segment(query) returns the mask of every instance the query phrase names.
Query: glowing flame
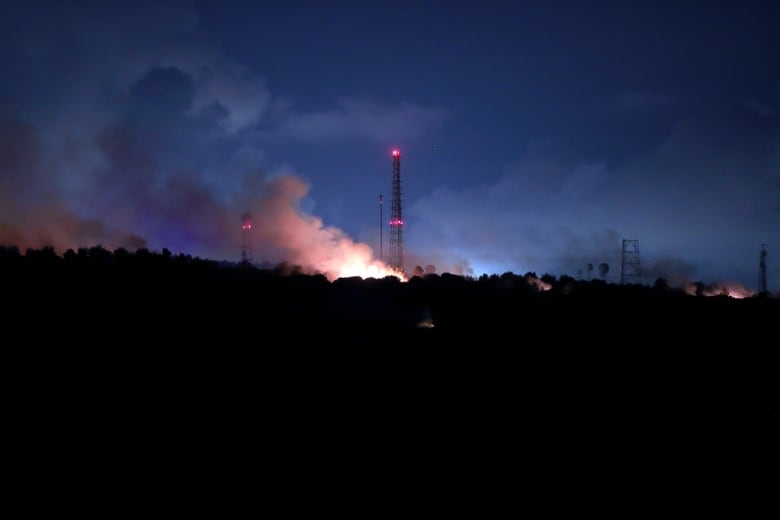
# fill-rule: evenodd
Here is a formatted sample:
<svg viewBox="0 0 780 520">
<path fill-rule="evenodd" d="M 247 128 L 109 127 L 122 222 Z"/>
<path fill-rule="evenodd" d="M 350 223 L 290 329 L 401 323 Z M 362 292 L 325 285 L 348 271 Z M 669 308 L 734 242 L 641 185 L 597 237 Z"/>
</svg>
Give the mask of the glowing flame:
<svg viewBox="0 0 780 520">
<path fill-rule="evenodd" d="M 433 328 L 436 326 L 431 318 L 427 318 L 418 323 L 417 327 L 420 328 Z"/>
<path fill-rule="evenodd" d="M 401 272 L 378 261 L 372 261 L 368 262 L 360 255 L 355 255 L 348 258 L 327 277 L 332 280 L 339 278 L 357 277 L 364 278 L 383 278 L 387 276 L 394 276 L 405 282 L 409 279 Z"/>
<path fill-rule="evenodd" d="M 525 278 L 526 282 L 535 286 L 539 292 L 543 292 L 551 289 L 552 288 L 551 284 L 547 283 L 540 279 L 529 274 Z"/>
<path fill-rule="evenodd" d="M 716 296 L 726 296 L 737 299 L 741 299 L 754 296 L 754 291 L 736 282 L 730 282 L 726 283 L 717 283 L 702 287 L 701 295 L 709 297 Z M 688 295 L 697 295 L 697 285 L 692 283 L 687 283 L 683 288 Z"/>
</svg>

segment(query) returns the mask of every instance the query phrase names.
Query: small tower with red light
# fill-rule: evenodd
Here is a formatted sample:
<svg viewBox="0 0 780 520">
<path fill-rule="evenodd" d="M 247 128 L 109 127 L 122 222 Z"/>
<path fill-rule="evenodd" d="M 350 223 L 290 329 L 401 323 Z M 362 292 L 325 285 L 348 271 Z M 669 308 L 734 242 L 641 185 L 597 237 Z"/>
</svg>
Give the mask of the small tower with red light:
<svg viewBox="0 0 780 520">
<path fill-rule="evenodd" d="M 394 149 L 392 152 L 393 175 L 392 180 L 392 194 L 391 217 L 389 224 L 390 229 L 389 256 L 388 265 L 393 268 L 401 272 L 405 271 L 403 264 L 403 230 L 404 222 L 402 212 L 402 194 L 400 174 L 400 161 L 401 155 L 399 149 Z"/>
<path fill-rule="evenodd" d="M 248 212 L 246 212 L 241 215 L 242 232 L 241 237 L 242 237 L 241 244 L 241 262 L 252 262 L 252 242 L 251 238 L 252 226 L 252 215 Z"/>
</svg>

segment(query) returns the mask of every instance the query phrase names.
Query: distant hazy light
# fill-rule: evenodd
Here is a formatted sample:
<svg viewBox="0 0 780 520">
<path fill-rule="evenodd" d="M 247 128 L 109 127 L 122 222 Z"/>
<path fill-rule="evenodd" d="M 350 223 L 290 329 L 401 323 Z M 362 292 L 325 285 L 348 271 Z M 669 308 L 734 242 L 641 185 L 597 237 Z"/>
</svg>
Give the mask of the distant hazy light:
<svg viewBox="0 0 780 520">
<path fill-rule="evenodd" d="M 470 258 L 468 252 L 463 252 L 460 254 L 469 259 L 473 274 L 477 276 L 484 274 L 489 275 L 495 274 L 500 275 L 509 272 L 520 275 L 525 273 L 520 270 L 518 265 L 514 265 L 507 262 L 486 261 L 488 260 Z"/>
<path fill-rule="evenodd" d="M 393 156 L 397 156 L 400 155 L 400 151 L 396 149 L 394 150 L 393 150 L 392 154 Z"/>
<path fill-rule="evenodd" d="M 403 226 L 404 224 L 403 220 L 399 219 L 391 219 L 388 223 L 392 226 Z"/>
</svg>

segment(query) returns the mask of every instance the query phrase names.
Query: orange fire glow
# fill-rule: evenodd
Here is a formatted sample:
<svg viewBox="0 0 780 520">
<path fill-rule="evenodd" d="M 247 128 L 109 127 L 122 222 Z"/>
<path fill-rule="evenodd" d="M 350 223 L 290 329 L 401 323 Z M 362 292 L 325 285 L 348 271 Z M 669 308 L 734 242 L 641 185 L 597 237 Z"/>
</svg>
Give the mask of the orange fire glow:
<svg viewBox="0 0 780 520">
<path fill-rule="evenodd" d="M 702 287 L 701 295 L 710 297 L 715 296 L 726 296 L 737 299 L 741 299 L 754 296 L 755 292 L 748 288 L 736 282 L 730 282 L 726 283 L 716 283 Z M 697 286 L 692 283 L 687 283 L 684 287 L 685 292 L 690 295 L 696 295 L 697 291 Z"/>
<path fill-rule="evenodd" d="M 376 260 L 363 261 L 359 258 L 363 255 L 356 255 L 351 259 L 343 262 L 333 259 L 326 262 L 321 262 L 318 267 L 285 262 L 276 267 L 281 268 L 286 265 L 287 269 L 281 269 L 282 273 L 289 274 L 298 272 L 309 275 L 323 275 L 331 282 L 343 278 L 381 279 L 390 276 L 398 278 L 401 282 L 405 282 L 409 279 L 403 271 L 396 270 Z"/>
<path fill-rule="evenodd" d="M 366 261 L 362 255 L 354 255 L 346 260 L 329 274 L 328 277 L 331 281 L 338 278 L 357 277 L 364 278 L 383 278 L 387 276 L 395 276 L 405 283 L 409 279 L 401 272 L 379 261 Z"/>
<path fill-rule="evenodd" d="M 539 292 L 543 292 L 551 289 L 552 288 L 551 284 L 547 283 L 540 279 L 529 274 L 525 278 L 526 282 L 535 286 Z"/>
</svg>

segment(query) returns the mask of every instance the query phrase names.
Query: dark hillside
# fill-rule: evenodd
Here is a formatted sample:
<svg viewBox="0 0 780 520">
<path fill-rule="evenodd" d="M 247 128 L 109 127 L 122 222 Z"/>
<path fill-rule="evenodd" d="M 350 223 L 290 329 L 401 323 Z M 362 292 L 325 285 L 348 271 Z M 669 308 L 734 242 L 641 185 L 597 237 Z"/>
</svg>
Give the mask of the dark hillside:
<svg viewBox="0 0 780 520">
<path fill-rule="evenodd" d="M 754 411 L 776 411 L 780 354 L 771 333 L 780 313 L 778 299 L 691 296 L 664 287 L 624 286 L 546 277 L 553 287 L 542 293 L 523 276 L 508 274 L 473 279 L 447 274 L 416 277 L 404 283 L 395 278 L 328 280 L 322 276 L 296 274 L 144 250 L 109 252 L 99 247 L 57 254 L 50 249 L 21 252 L 8 246 L 0 250 L 0 282 L 3 288 L 3 330 L 6 356 L 78 368 L 71 373 L 108 378 L 118 374 L 142 388 L 148 373 L 201 381 L 223 377 L 249 394 L 279 403 L 326 400 L 370 400 L 462 398 L 484 402 L 545 404 L 565 402 L 668 407 L 682 411 L 689 407 Z M 185 366 L 209 364 L 214 368 L 227 366 L 221 374 L 181 374 Z"/>
</svg>

